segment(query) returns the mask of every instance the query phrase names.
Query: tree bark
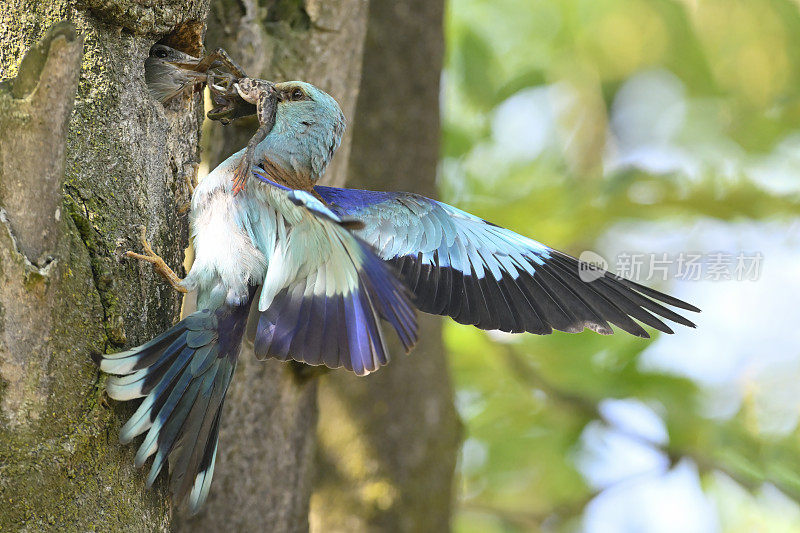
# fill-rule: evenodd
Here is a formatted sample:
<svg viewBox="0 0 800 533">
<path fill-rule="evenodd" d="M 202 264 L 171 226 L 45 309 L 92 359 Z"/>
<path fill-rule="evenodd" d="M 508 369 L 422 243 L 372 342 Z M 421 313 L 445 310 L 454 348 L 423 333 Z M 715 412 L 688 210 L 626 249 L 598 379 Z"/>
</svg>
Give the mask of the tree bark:
<svg viewBox="0 0 800 533">
<path fill-rule="evenodd" d="M 170 507 L 162 477 L 154 490 L 145 490 L 143 473 L 133 467 L 134 446 L 121 446 L 116 438 L 122 421 L 132 413 L 133 406 L 105 402 L 104 381 L 90 357 L 144 342 L 176 320 L 181 299 L 146 266 L 123 258 L 125 249 L 139 250 L 139 225 L 146 225 L 152 245 L 174 266 L 178 267 L 187 238 L 187 216 L 177 214 L 177 204 L 188 199 L 183 177 L 196 159 L 202 106 L 198 95 L 178 99 L 166 108 L 150 97 L 144 83 L 144 61 L 153 42 L 176 30 L 185 34 L 184 51 L 197 53 L 207 11 L 207 0 L 139 2 L 135 0 L 5 0 L 0 7 L 0 77 L 7 80 L 0 87 L 0 368 L 0 531 L 163 531 L 169 528 Z M 72 21 L 77 32 L 63 25 L 36 47 L 46 30 L 62 20 Z"/>
<path fill-rule="evenodd" d="M 420 342 L 408 356 L 404 355 L 400 342 L 392 342 L 393 359 L 387 367 L 362 379 L 344 372 L 331 372 L 321 380 L 319 394 L 320 409 L 318 471 L 310 518 L 313 532 L 448 531 L 451 511 L 453 474 L 460 437 L 460 430 L 441 339 L 441 318 L 420 315 Z M 409 190 L 433 197 L 439 145 L 439 83 L 443 51 L 443 1 L 405 0 L 371 3 L 360 89 L 353 130 L 352 156 L 349 161 L 348 186 L 380 190 Z"/>
<path fill-rule="evenodd" d="M 245 346 L 226 403 L 221 426 L 219 452 L 210 496 L 201 512 L 194 518 L 181 517 L 177 531 L 263 531 L 278 532 L 307 530 L 317 422 L 316 379 L 298 370 L 298 366 L 279 362 L 255 360 L 250 347 Z M 206 41 L 209 48 L 225 47 L 250 76 L 277 81 L 296 79 L 312 82 L 335 97 L 347 116 L 352 116 L 359 85 L 363 41 L 366 29 L 367 2 L 363 0 L 293 0 L 213 0 Z M 244 119 L 224 128 L 215 123 L 208 125 L 204 132 L 204 159 L 211 168 L 245 145 L 257 127 L 256 119 Z M 326 177 L 329 183 L 344 183 L 349 144 L 347 135 Z"/>
</svg>

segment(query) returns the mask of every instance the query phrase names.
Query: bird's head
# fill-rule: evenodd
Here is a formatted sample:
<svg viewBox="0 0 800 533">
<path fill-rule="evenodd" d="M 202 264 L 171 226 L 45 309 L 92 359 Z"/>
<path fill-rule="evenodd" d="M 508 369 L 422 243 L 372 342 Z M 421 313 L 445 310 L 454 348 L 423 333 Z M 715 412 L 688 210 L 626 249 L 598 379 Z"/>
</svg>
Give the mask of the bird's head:
<svg viewBox="0 0 800 533">
<path fill-rule="evenodd" d="M 267 92 L 278 101 L 275 117 L 275 125 L 260 147 L 267 152 L 267 157 L 276 158 L 275 163 L 292 165 L 292 171 L 309 172 L 312 181 L 317 181 L 325 171 L 341 141 L 345 128 L 345 118 L 336 100 L 328 94 L 310 83 L 299 81 L 290 81 L 272 84 L 263 80 L 243 79 L 237 85 L 237 90 L 242 98 L 250 103 L 257 104 L 259 98 Z"/>
<path fill-rule="evenodd" d="M 145 61 L 145 78 L 149 89 L 155 98 L 164 103 L 193 84 L 205 81 L 205 74 L 192 69 L 200 63 L 200 59 L 162 44 L 156 44 L 150 49 L 148 57 Z"/>
</svg>

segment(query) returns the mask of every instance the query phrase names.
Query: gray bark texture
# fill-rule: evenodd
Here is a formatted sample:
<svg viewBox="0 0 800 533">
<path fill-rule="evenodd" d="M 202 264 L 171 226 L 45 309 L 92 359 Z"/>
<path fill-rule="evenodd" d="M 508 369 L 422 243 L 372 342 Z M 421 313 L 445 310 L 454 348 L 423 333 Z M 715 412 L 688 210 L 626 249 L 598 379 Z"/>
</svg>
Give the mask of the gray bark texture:
<svg viewBox="0 0 800 533">
<path fill-rule="evenodd" d="M 321 380 L 319 390 L 318 470 L 312 502 L 311 529 L 316 532 L 447 532 L 451 513 L 453 473 L 461 434 L 441 338 L 441 318 L 420 315 L 420 342 L 408 356 L 393 337 L 391 364 L 364 379 L 344 372 L 330 372 Z M 352 151 L 348 171 L 348 186 L 379 190 L 408 190 L 434 197 L 439 145 L 439 83 L 443 52 L 442 18 L 443 0 L 404 0 L 395 2 L 371 2 L 360 89 L 353 127 Z"/>
<path fill-rule="evenodd" d="M 176 530 L 184 532 L 253 531 L 290 532 L 307 530 L 313 469 L 317 418 L 317 383 L 313 374 L 294 365 L 273 361 L 257 361 L 245 345 L 226 403 L 221 426 L 219 452 L 210 496 L 201 512 L 194 518 L 181 517 Z M 353 116 L 359 85 L 363 42 L 366 29 L 367 2 L 363 0 L 312 0 L 300 1 L 212 0 L 206 42 L 209 49 L 222 47 L 228 50 L 250 76 L 279 81 L 295 79 L 309 81 L 335 96 L 347 116 Z M 257 128 L 256 119 L 243 119 L 225 127 L 212 122 L 204 132 L 204 160 L 211 168 L 244 146 Z M 350 143 L 347 136 L 326 176 L 329 182 L 343 183 Z"/>
<path fill-rule="evenodd" d="M 66 0 L 4 0 L 0 5 L 0 117 L 0 387 L 0 531 L 163 531 L 169 528 L 170 507 L 162 479 L 153 490 L 146 490 L 142 473 L 133 467 L 134 446 L 121 446 L 116 439 L 121 422 L 132 413 L 132 407 L 105 401 L 104 382 L 90 357 L 143 342 L 170 325 L 179 313 L 180 298 L 146 266 L 121 257 L 125 249 L 139 250 L 139 225 L 146 225 L 153 246 L 171 264 L 179 266 L 187 238 L 186 216 L 177 214 L 176 204 L 188 198 L 182 175 L 196 157 L 202 108 L 198 94 L 164 107 L 150 97 L 144 83 L 144 61 L 151 45 L 165 34 L 180 28 L 197 49 L 208 2 L 110 0 L 77 2 Z M 69 20 L 74 26 L 56 24 Z"/>
</svg>

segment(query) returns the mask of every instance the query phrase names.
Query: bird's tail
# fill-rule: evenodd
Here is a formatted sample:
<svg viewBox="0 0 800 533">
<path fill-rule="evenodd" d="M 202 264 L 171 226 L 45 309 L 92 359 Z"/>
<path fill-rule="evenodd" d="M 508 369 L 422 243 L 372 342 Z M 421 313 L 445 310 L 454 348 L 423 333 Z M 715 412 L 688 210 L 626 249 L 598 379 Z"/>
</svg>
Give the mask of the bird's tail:
<svg viewBox="0 0 800 533">
<path fill-rule="evenodd" d="M 152 485 L 167 460 L 169 464 L 171 493 L 175 502 L 180 505 L 185 501 L 193 515 L 201 507 L 208 494 L 214 468 L 222 406 L 236 364 L 247 319 L 249 304 L 237 306 L 224 306 L 213 311 L 205 310 L 194 313 L 151 341 L 130 350 L 104 356 L 100 363 L 101 370 L 114 375 L 108 380 L 107 391 L 110 397 L 119 401 L 145 397 L 138 409 L 120 431 L 120 440 L 125 444 L 141 433 L 148 433 L 136 453 L 135 464 L 140 467 L 151 455 L 156 454 L 147 479 L 148 486 Z"/>
</svg>

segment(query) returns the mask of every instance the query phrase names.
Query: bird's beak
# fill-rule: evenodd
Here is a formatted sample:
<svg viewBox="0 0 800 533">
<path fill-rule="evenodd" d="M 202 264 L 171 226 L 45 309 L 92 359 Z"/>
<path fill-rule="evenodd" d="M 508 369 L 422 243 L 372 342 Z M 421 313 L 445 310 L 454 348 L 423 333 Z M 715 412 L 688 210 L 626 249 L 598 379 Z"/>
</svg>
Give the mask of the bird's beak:
<svg viewBox="0 0 800 533">
<path fill-rule="evenodd" d="M 193 71 L 198 69 L 201 63 L 201 59 L 191 58 L 193 59 L 181 61 L 165 61 L 174 66 L 185 70 L 189 70 Z"/>
<path fill-rule="evenodd" d="M 197 81 L 201 82 L 206 81 L 207 77 L 206 69 L 198 70 L 202 67 L 200 59 L 191 58 L 187 60 L 171 61 L 164 61 L 165 63 L 182 71 L 185 76 L 190 76 L 196 78 Z"/>
</svg>

